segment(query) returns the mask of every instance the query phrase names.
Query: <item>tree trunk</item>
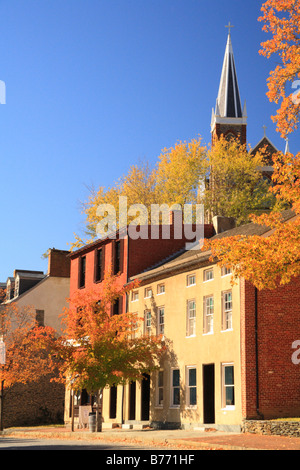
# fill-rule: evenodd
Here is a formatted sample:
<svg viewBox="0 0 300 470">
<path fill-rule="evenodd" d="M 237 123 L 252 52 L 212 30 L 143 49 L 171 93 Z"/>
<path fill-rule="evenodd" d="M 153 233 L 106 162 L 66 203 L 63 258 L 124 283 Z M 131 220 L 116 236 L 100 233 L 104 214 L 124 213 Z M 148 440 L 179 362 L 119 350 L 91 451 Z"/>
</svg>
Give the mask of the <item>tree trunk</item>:
<svg viewBox="0 0 300 470">
<path fill-rule="evenodd" d="M 74 432 L 74 393 L 75 393 L 73 389 L 71 391 L 71 431 Z"/>
<path fill-rule="evenodd" d="M 102 413 L 103 395 L 103 389 L 101 389 L 97 391 L 97 395 L 96 412 L 96 432 L 102 432 Z"/>
</svg>

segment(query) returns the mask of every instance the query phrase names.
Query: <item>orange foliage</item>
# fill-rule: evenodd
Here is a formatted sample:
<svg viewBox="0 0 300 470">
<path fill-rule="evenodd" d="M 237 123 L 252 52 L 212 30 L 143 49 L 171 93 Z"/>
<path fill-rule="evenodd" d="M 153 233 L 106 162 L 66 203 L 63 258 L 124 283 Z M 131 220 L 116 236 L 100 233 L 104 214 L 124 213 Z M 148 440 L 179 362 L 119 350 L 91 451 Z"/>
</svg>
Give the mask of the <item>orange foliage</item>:
<svg viewBox="0 0 300 470">
<path fill-rule="evenodd" d="M 233 268 L 233 283 L 238 277 L 243 277 L 251 282 L 259 289 L 267 288 L 272 289 L 276 288 L 279 284 L 283 285 L 288 283 L 295 277 L 300 275 L 300 168 L 300 152 L 295 156 L 291 154 L 284 155 L 280 153 L 274 157 L 274 168 L 273 181 L 274 185 L 271 191 L 275 193 L 277 199 L 286 203 L 293 209 L 295 216 L 286 222 L 283 221 L 281 213 L 273 211 L 269 214 L 251 217 L 253 222 L 270 228 L 270 232 L 265 236 L 234 236 L 206 242 L 203 249 L 211 250 L 212 258 L 218 261 L 219 265 Z"/>
<path fill-rule="evenodd" d="M 259 52 L 268 58 L 273 54 L 277 54 L 281 61 L 270 74 L 268 81 L 268 90 L 267 95 L 271 102 L 278 103 L 281 99 L 281 105 L 277 112 L 276 116 L 271 117 L 277 125 L 277 129 L 284 138 L 291 132 L 298 127 L 300 107 L 300 103 L 299 92 L 295 88 L 299 89 L 299 85 L 296 81 L 300 76 L 300 2 L 297 0 L 267 0 L 262 6 L 262 15 L 258 20 L 264 22 L 263 30 L 269 33 L 273 36 L 262 44 L 263 49 Z"/>
<path fill-rule="evenodd" d="M 100 289 L 94 289 L 79 291 L 70 300 L 70 307 L 65 311 L 64 318 L 66 326 L 65 337 L 58 354 L 63 360 L 60 377 L 62 381 L 71 383 L 74 389 L 80 389 L 84 388 L 90 391 L 96 391 L 103 388 L 107 385 L 116 385 L 127 380 L 135 380 L 141 378 L 143 374 L 156 368 L 160 355 L 164 350 L 160 337 L 151 337 L 143 335 L 135 335 L 134 331 L 142 320 L 132 313 L 124 313 L 120 315 L 110 315 L 111 304 L 118 298 L 127 294 L 133 285 L 123 287 L 118 281 L 117 276 L 106 274 Z"/>
<path fill-rule="evenodd" d="M 51 373 L 53 364 L 49 354 L 56 339 L 55 334 L 55 330 L 49 327 L 38 327 L 35 320 L 35 311 L 29 307 L 19 307 L 14 303 L 0 305 L 0 334 L 4 341 L 6 349 L 6 358 L 5 365 L 0 365 L 0 380 L 5 382 L 6 388 L 16 383 L 25 383 L 38 380 L 42 376 Z"/>
</svg>

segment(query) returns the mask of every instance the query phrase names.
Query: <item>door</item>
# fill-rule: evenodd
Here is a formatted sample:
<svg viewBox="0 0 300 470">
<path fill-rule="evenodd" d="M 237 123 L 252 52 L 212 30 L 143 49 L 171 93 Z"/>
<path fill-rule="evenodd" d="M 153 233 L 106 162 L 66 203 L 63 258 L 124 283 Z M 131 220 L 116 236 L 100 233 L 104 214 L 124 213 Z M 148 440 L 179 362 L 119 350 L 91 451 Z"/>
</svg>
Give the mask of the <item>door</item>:
<svg viewBox="0 0 300 470">
<path fill-rule="evenodd" d="M 203 365 L 203 408 L 204 424 L 211 424 L 215 423 L 215 364 L 209 364 L 207 365 Z"/>
<path fill-rule="evenodd" d="M 110 402 L 109 413 L 109 417 L 110 419 L 114 419 L 116 418 L 117 402 L 117 388 L 116 386 L 112 386 L 110 389 Z"/>
<path fill-rule="evenodd" d="M 144 421 L 148 421 L 149 419 L 150 403 L 150 377 L 148 374 L 144 374 L 141 385 L 141 420 Z"/>
<path fill-rule="evenodd" d="M 129 387 L 129 420 L 135 420 L 136 412 L 136 382 L 131 382 Z"/>
</svg>

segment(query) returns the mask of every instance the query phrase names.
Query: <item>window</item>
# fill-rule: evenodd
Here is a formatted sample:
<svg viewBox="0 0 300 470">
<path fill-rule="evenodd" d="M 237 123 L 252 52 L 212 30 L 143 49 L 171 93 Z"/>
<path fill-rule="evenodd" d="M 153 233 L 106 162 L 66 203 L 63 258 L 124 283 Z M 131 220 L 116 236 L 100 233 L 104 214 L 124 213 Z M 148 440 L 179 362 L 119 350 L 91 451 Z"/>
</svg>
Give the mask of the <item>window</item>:
<svg viewBox="0 0 300 470">
<path fill-rule="evenodd" d="M 44 326 L 45 326 L 44 323 L 44 310 L 36 310 L 36 321 L 39 327 Z"/>
<path fill-rule="evenodd" d="M 191 286 L 196 284 L 196 278 L 195 274 L 190 274 L 192 275 L 188 275 L 187 278 L 187 287 Z"/>
<path fill-rule="evenodd" d="M 193 407 L 197 405 L 197 387 L 196 368 L 194 367 L 187 367 L 186 371 L 187 375 L 187 402 L 188 406 Z"/>
<path fill-rule="evenodd" d="M 96 282 L 102 281 L 104 277 L 104 247 L 95 250 L 95 275 L 94 277 Z"/>
<path fill-rule="evenodd" d="M 152 320 L 151 316 L 151 312 L 150 310 L 146 310 L 144 314 L 144 326 L 145 334 L 149 336 L 151 335 L 151 320 Z"/>
<path fill-rule="evenodd" d="M 86 257 L 84 256 L 82 256 L 79 261 L 79 287 L 81 288 L 85 287 L 86 266 Z"/>
<path fill-rule="evenodd" d="M 112 313 L 113 315 L 117 315 L 122 314 L 123 308 L 123 299 L 121 296 L 114 301 L 112 308 Z"/>
<path fill-rule="evenodd" d="M 145 289 L 144 294 L 144 298 L 148 298 L 152 297 L 152 288 L 150 287 L 146 288 Z"/>
<path fill-rule="evenodd" d="M 20 281 L 19 283 L 20 279 L 18 275 L 15 280 L 15 286 L 14 293 L 14 297 L 18 297 L 19 295 L 19 289 Z"/>
<path fill-rule="evenodd" d="M 137 291 L 132 291 L 132 302 L 138 301 L 139 299 L 139 292 Z"/>
<path fill-rule="evenodd" d="M 189 300 L 187 303 L 187 327 L 186 336 L 194 336 L 196 333 L 196 304 L 195 300 Z"/>
<path fill-rule="evenodd" d="M 231 274 L 232 272 L 231 268 L 223 267 L 221 269 L 221 276 L 225 276 Z"/>
<path fill-rule="evenodd" d="M 164 334 L 164 307 L 159 307 L 158 310 L 158 334 Z"/>
<path fill-rule="evenodd" d="M 213 270 L 213 268 L 209 268 L 211 269 L 205 269 L 203 273 L 203 282 L 206 282 L 214 279 Z"/>
<path fill-rule="evenodd" d="M 234 368 L 233 364 L 223 364 L 222 367 L 222 407 L 225 408 L 229 408 L 234 407 L 235 403 L 234 382 Z"/>
<path fill-rule="evenodd" d="M 171 406 L 175 407 L 179 407 L 180 403 L 180 370 L 178 369 L 173 369 L 171 372 Z"/>
<path fill-rule="evenodd" d="M 203 323 L 204 321 L 203 328 L 203 333 L 205 334 L 209 333 L 213 333 L 213 325 L 214 305 L 214 297 L 212 296 L 207 296 L 203 298 L 205 299 L 204 300 Z"/>
<path fill-rule="evenodd" d="M 232 329 L 232 291 L 222 292 L 222 329 L 225 330 Z"/>
<path fill-rule="evenodd" d="M 165 292 L 165 284 L 159 284 L 157 287 L 157 295 L 164 294 Z"/>
<path fill-rule="evenodd" d="M 123 271 L 123 245 L 122 240 L 118 240 L 113 243 L 113 274 L 117 274 Z"/>
<path fill-rule="evenodd" d="M 131 331 L 130 335 L 131 339 L 132 339 L 136 338 L 136 334 L 138 329 L 138 320 L 135 321 L 137 322 L 132 322 Z M 136 316 L 137 319 L 138 317 L 138 312 L 136 312 L 132 315 Z"/>
<path fill-rule="evenodd" d="M 157 402 L 156 400 L 157 406 L 163 407 L 163 394 L 164 388 L 163 390 L 164 382 L 164 372 L 162 371 L 158 371 L 157 378 Z"/>
</svg>

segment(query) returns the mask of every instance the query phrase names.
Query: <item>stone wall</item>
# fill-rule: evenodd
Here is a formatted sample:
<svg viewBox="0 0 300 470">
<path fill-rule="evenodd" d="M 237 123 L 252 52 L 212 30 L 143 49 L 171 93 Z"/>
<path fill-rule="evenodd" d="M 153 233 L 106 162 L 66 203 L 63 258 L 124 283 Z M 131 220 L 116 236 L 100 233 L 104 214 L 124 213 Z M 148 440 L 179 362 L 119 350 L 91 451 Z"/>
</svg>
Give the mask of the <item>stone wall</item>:
<svg viewBox="0 0 300 470">
<path fill-rule="evenodd" d="M 253 433 L 257 434 L 274 435 L 279 435 L 293 437 L 300 437 L 300 421 L 286 421 L 282 420 L 278 421 L 264 420 L 246 420 L 243 424 L 243 432 Z"/>
<path fill-rule="evenodd" d="M 3 418 L 3 422 L 4 428 L 26 426 L 52 424 L 63 424 L 64 402 L 64 386 L 55 382 L 51 382 L 49 376 L 43 378 L 38 382 L 34 382 L 27 384 L 17 384 L 8 389 L 4 389 Z"/>
</svg>

